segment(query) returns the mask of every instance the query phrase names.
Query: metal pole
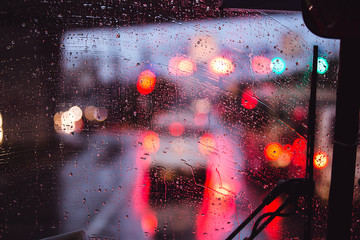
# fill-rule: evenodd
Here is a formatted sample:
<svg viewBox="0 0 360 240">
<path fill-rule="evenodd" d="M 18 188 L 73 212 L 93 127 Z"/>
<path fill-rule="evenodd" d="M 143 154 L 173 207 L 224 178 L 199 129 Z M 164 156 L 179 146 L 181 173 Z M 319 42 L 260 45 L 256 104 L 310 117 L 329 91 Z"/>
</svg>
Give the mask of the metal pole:
<svg viewBox="0 0 360 240">
<path fill-rule="evenodd" d="M 337 87 L 336 113 L 335 126 L 335 131 L 330 192 L 329 196 L 328 221 L 328 232 L 327 239 L 332 240 L 337 240 L 341 238 L 343 240 L 350 239 L 351 235 L 353 195 L 354 187 L 354 181 L 356 158 L 357 140 L 359 128 L 359 79 L 359 75 L 358 71 L 359 65 L 356 60 L 360 53 L 359 41 L 354 39 L 342 39 L 340 45 L 340 66 Z"/>
</svg>

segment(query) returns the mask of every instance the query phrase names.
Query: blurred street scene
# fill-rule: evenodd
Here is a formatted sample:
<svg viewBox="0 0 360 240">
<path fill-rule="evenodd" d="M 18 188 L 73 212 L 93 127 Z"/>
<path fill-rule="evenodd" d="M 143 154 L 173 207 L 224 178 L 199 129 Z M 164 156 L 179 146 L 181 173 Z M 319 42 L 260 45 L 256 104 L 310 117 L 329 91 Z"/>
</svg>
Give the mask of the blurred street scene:
<svg viewBox="0 0 360 240">
<path fill-rule="evenodd" d="M 318 38 L 307 30 L 299 13 L 254 14 L 245 12 L 242 16 L 214 19 L 145 24 L 117 27 L 74 28 L 62 32 L 52 56 L 51 77 L 37 78 L 45 75 L 45 70 L 31 66 L 47 62 L 47 58 L 38 57 L 20 66 L 13 61 L 6 62 L 1 78 L 2 89 L 14 89 L 10 91 L 2 90 L 4 104 L 0 107 L 1 204 L 3 213 L 0 236 L 6 239 L 37 239 L 83 229 L 94 239 L 225 239 L 258 205 L 279 180 L 304 177 L 306 162 L 307 117 L 313 45 L 319 46 L 318 71 L 319 76 L 317 138 L 314 162 L 316 183 L 316 237 L 323 238 L 322 218 L 325 214 L 330 180 L 336 77 L 338 67 L 339 41 Z M 301 209 L 289 218 L 277 218 L 259 235 L 258 239 L 302 239 L 303 222 Z M 274 212 L 283 200 L 282 196 L 266 207 L 263 212 Z M 250 235 L 253 222 L 240 233 L 240 240 Z M 24 80 L 17 86 L 7 79 L 30 79 L 33 83 Z M 35 139 L 35 143 L 29 144 L 27 139 Z M 354 201 L 360 200 L 357 192 Z M 50 80 L 56 83 L 49 85 Z"/>
</svg>

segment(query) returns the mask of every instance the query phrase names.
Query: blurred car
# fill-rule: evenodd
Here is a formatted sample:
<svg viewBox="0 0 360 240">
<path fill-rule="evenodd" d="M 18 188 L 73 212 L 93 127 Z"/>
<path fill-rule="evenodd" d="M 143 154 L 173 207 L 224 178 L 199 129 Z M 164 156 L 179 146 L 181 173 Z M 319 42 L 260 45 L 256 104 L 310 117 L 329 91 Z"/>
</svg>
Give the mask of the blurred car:
<svg viewBox="0 0 360 240">
<path fill-rule="evenodd" d="M 199 99 L 197 104 L 209 107 L 204 113 L 192 104 L 192 111 L 186 110 L 175 112 L 164 112 L 156 115 L 152 122 L 152 128 L 144 133 L 142 143 L 143 152 L 141 155 L 145 156 L 141 164 L 143 169 L 148 169 L 146 179 L 148 190 L 144 194 L 152 213 L 152 217 L 146 217 L 153 223 L 150 227 L 155 227 L 154 238 L 161 239 L 164 235 L 173 236 L 177 239 L 202 239 L 211 236 L 215 239 L 222 239 L 237 223 L 235 205 L 240 193 L 246 191 L 244 184 L 240 176 L 243 165 L 243 160 L 239 145 L 229 132 L 225 131 L 216 117 L 210 110 L 210 106 L 207 99 Z"/>
</svg>

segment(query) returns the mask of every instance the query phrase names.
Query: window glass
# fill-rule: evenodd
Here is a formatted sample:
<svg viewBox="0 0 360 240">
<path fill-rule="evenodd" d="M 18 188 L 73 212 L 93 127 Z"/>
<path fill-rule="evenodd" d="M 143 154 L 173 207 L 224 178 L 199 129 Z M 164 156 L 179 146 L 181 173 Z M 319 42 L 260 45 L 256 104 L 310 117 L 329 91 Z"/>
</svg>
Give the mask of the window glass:
<svg viewBox="0 0 360 240">
<path fill-rule="evenodd" d="M 40 17 L 23 17 L 11 24 L 7 14 L 1 21 L 4 34 L 1 38 L 4 52 L 0 73 L 1 94 L 0 117 L 0 141 L 2 178 L 1 189 L 3 215 L 0 229 L 0 237 L 37 239 L 84 229 L 88 237 L 111 239 L 224 239 L 258 206 L 269 191 L 281 180 L 305 177 L 307 127 L 313 47 L 319 45 L 317 115 L 315 153 L 315 199 L 314 236 L 320 238 L 325 237 L 326 225 L 326 209 L 330 180 L 335 93 L 338 65 L 339 41 L 316 37 L 306 29 L 300 13 L 247 11 L 222 13 L 200 3 L 192 8 L 183 3 L 172 5 L 178 12 L 178 18 L 166 18 L 162 14 L 144 10 L 148 4 L 124 8 L 121 16 L 109 5 L 98 6 L 86 3 L 80 8 L 50 8 L 55 14 L 49 23 Z M 303 213 L 299 210 L 288 218 L 276 218 L 259 235 L 259 239 L 297 239 L 303 236 Z M 264 208 L 264 212 L 274 211 L 285 201 L 283 195 Z M 242 239 L 250 235 L 254 221 L 240 233 Z M 192 14 L 198 8 L 205 12 L 203 16 Z M 358 190 L 356 186 L 354 202 L 358 203 Z M 15 12 L 5 8 L 4 12 L 17 16 Z M 83 14 L 90 9 L 96 9 L 92 15 Z"/>
</svg>

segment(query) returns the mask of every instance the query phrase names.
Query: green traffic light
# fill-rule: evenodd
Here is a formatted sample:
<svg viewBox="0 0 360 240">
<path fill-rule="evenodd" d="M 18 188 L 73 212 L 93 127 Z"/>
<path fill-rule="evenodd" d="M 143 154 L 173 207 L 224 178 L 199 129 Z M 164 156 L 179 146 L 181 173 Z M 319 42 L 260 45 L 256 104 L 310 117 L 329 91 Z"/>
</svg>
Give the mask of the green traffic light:
<svg viewBox="0 0 360 240">
<path fill-rule="evenodd" d="M 319 74 L 323 74 L 327 71 L 329 66 L 327 61 L 326 59 L 322 57 L 318 57 L 318 62 L 317 71 Z"/>
<path fill-rule="evenodd" d="M 278 57 L 276 57 L 272 59 L 271 64 L 271 68 L 274 73 L 279 74 L 283 73 L 285 71 L 286 67 L 285 61 L 282 59 Z"/>
</svg>

